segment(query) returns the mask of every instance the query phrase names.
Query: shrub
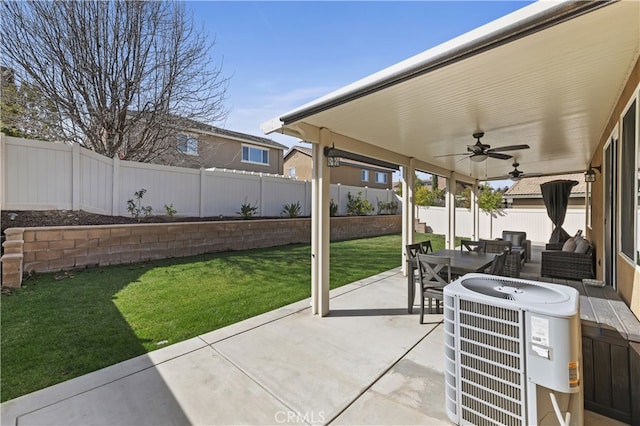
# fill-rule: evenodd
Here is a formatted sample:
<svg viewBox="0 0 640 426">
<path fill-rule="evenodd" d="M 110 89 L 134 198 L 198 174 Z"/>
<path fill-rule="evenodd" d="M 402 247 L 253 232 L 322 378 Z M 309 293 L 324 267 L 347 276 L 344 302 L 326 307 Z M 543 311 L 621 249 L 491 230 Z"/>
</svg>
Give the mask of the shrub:
<svg viewBox="0 0 640 426">
<path fill-rule="evenodd" d="M 353 216 L 363 216 L 375 210 L 371 203 L 366 199 L 362 199 L 362 193 L 363 192 L 359 191 L 357 197 L 352 196 L 350 192 L 347 195 L 348 199 L 347 208 L 348 215 Z"/>
<path fill-rule="evenodd" d="M 299 216 L 300 215 L 301 207 L 299 202 L 288 204 L 283 205 L 283 207 L 281 211 L 281 215 L 285 217 L 295 218 Z"/>
<path fill-rule="evenodd" d="M 258 208 L 257 206 L 252 206 L 251 204 L 247 203 L 245 198 L 245 202 L 242 204 L 239 212 L 235 212 L 238 214 L 244 219 L 248 219 L 256 215 Z"/>
<path fill-rule="evenodd" d="M 380 215 L 386 214 L 395 215 L 397 212 L 398 206 L 398 202 L 396 201 L 385 202 L 383 201 L 377 200 L 377 204 L 378 210 L 377 214 Z"/>
<path fill-rule="evenodd" d="M 331 217 L 336 216 L 338 211 L 338 204 L 333 201 L 335 200 L 331 199 L 330 202 L 329 208 L 329 212 Z"/>
<path fill-rule="evenodd" d="M 175 210 L 173 204 L 168 205 L 166 204 L 165 203 L 164 207 L 168 216 L 172 219 L 177 212 L 177 210 Z"/>
<path fill-rule="evenodd" d="M 150 216 L 153 210 L 152 206 L 141 206 L 141 201 L 144 195 L 148 191 L 143 188 L 133 194 L 135 199 L 129 199 L 127 202 L 128 206 L 127 209 L 134 218 L 139 222 L 141 221 L 141 217 L 146 217 Z"/>
</svg>

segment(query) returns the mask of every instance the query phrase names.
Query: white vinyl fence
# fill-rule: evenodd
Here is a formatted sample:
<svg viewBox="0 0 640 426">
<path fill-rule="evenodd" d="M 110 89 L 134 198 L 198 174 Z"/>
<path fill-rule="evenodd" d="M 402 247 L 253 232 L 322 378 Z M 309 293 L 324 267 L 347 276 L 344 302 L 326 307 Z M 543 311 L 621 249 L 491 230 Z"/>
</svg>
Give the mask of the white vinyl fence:
<svg viewBox="0 0 640 426">
<path fill-rule="evenodd" d="M 199 217 L 224 216 L 235 216 L 244 202 L 258 207 L 260 216 L 279 216 L 284 205 L 299 202 L 302 215 L 309 216 L 311 209 L 311 183 L 282 176 L 239 171 L 194 169 L 155 165 L 108 158 L 78 146 L 29 140 L 3 136 L 0 147 L 1 170 L 0 199 L 4 210 L 82 209 L 89 212 L 128 217 L 127 200 L 135 198 L 133 193 L 143 188 L 147 190 L 141 202 L 142 206 L 151 206 L 155 214 L 166 214 L 165 205 L 172 205 L 178 215 Z M 533 242 L 546 242 L 551 234 L 552 224 L 544 209 L 505 209 L 492 217 L 481 211 L 479 219 L 479 238 L 499 238 L 503 230 L 523 230 Z M 398 203 L 398 212 L 401 212 L 401 201 L 392 191 L 343 185 L 331 185 L 330 196 L 338 205 L 338 215 L 346 215 L 348 195 L 357 196 L 359 192 L 376 207 L 379 201 L 388 203 L 394 201 Z M 447 229 L 447 215 L 445 207 L 416 207 L 416 217 L 436 233 L 445 234 Z M 457 208 L 456 213 L 456 236 L 473 237 L 473 216 L 469 209 Z M 570 235 L 585 227 L 585 209 L 569 208 L 563 227 Z"/>
<path fill-rule="evenodd" d="M 528 239 L 535 243 L 544 243 L 548 241 L 554 226 L 548 216 L 545 208 L 528 208 L 526 209 L 506 209 L 496 213 L 492 216 L 487 213 L 481 211 L 479 217 L 479 238 L 490 239 L 501 237 L 503 230 L 526 231 Z M 446 234 L 448 219 L 446 208 L 442 207 L 428 207 L 418 206 L 416 217 L 432 229 L 434 233 Z M 584 208 L 568 208 L 563 227 L 570 235 L 574 235 L 578 229 L 584 230 L 586 217 Z M 473 237 L 473 216 L 470 209 L 456 208 L 456 236 L 467 237 Z"/>
<path fill-rule="evenodd" d="M 3 136 L 0 147 L 1 171 L 0 198 L 3 210 L 44 210 L 48 209 L 83 210 L 90 212 L 118 216 L 128 216 L 127 200 L 134 198 L 134 193 L 143 188 L 147 190 L 141 201 L 141 206 L 152 206 L 154 214 L 166 214 L 165 205 L 172 205 L 180 216 L 210 217 L 215 216 L 235 216 L 244 202 L 258 207 L 259 216 L 279 216 L 284 205 L 299 202 L 302 215 L 309 216 L 311 209 L 311 183 L 282 176 L 240 171 L 194 169 L 155 165 L 108 158 L 78 146 L 29 140 Z M 393 191 L 342 185 L 331 185 L 331 197 L 339 205 L 338 214 L 347 214 L 347 193 L 357 196 L 359 191 L 375 207 L 379 201 L 387 203 L 397 201 L 401 212 L 400 201 Z"/>
</svg>

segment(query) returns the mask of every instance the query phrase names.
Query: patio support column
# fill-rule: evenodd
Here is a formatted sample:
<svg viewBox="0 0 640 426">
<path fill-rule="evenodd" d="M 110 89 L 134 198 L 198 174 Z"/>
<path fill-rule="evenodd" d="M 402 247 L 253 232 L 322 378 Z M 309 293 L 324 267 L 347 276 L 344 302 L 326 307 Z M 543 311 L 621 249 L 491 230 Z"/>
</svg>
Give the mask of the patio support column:
<svg viewBox="0 0 640 426">
<path fill-rule="evenodd" d="M 407 276 L 406 253 L 405 248 L 407 244 L 412 244 L 414 240 L 413 237 L 414 233 L 415 211 L 414 196 L 413 192 L 415 171 L 414 166 L 414 159 L 410 157 L 408 166 L 402 166 L 402 173 L 402 245 L 401 249 L 402 255 L 402 271 L 404 276 Z"/>
<path fill-rule="evenodd" d="M 312 174 L 312 182 L 311 259 L 312 273 L 311 277 L 312 295 L 312 314 L 326 316 L 329 312 L 329 258 L 330 226 L 329 201 L 330 193 L 330 172 L 324 156 L 324 148 L 330 145 L 331 139 L 330 130 L 322 128 L 320 132 L 319 144 L 312 144 L 312 157 L 313 161 Z"/>
<path fill-rule="evenodd" d="M 445 199 L 445 203 L 448 216 L 448 221 L 447 234 L 445 238 L 445 247 L 449 249 L 455 249 L 455 223 L 456 219 L 455 210 L 455 201 L 456 175 L 452 171 L 447 177 L 447 181 Z"/>
<path fill-rule="evenodd" d="M 471 197 L 470 204 L 471 212 L 473 216 L 473 235 L 472 240 L 479 240 L 479 208 L 478 199 L 479 181 L 475 179 L 471 192 Z"/>
</svg>

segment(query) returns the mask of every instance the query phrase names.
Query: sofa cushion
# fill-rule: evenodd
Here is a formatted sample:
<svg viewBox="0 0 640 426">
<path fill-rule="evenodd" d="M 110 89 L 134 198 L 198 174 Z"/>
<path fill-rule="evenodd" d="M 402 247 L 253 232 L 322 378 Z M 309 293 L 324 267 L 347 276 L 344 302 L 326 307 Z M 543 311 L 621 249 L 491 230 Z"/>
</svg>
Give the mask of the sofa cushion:
<svg viewBox="0 0 640 426">
<path fill-rule="evenodd" d="M 576 237 L 570 237 L 564 244 L 562 248 L 562 251 L 569 252 L 575 252 L 576 246 Z"/>
<path fill-rule="evenodd" d="M 581 237 L 577 237 L 575 241 L 575 247 L 574 252 L 577 253 L 583 254 L 588 253 L 591 247 L 589 241 Z"/>
<path fill-rule="evenodd" d="M 523 233 L 507 233 L 503 234 L 503 240 L 507 241 L 511 241 L 513 247 L 522 247 L 523 245 L 523 241 L 526 240 L 526 235 Z"/>
</svg>

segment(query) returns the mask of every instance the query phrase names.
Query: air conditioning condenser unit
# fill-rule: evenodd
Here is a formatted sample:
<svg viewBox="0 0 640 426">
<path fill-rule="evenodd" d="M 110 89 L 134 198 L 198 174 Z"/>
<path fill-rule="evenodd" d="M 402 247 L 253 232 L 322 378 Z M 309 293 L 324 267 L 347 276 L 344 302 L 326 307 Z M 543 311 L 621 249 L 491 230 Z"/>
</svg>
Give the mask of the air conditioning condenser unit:
<svg viewBox="0 0 640 426">
<path fill-rule="evenodd" d="M 581 334 L 579 312 L 579 293 L 571 287 L 541 282 L 479 274 L 467 274 L 444 288 L 445 372 L 446 412 L 454 423 L 465 425 L 583 425 L 583 415 Z"/>
</svg>

